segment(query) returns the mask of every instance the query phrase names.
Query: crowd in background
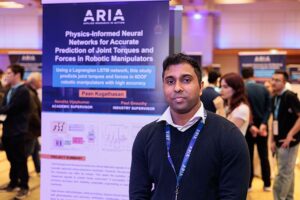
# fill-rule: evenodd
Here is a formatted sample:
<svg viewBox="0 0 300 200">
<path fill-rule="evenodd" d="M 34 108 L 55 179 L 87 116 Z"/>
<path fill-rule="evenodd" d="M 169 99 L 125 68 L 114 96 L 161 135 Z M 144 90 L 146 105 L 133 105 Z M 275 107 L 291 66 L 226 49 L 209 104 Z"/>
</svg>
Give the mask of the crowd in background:
<svg viewBox="0 0 300 200">
<path fill-rule="evenodd" d="M 285 71 L 276 70 L 271 80 L 264 83 L 256 83 L 254 76 L 253 68 L 243 68 L 241 72 L 242 76 L 236 73 L 229 73 L 221 75 L 219 71 L 212 68 L 206 68 L 207 73 L 206 82 L 202 93 L 201 100 L 205 109 L 220 115 L 226 118 L 237 126 L 245 137 L 248 144 L 251 162 L 251 175 L 248 192 L 252 190 L 252 182 L 254 174 L 254 146 L 256 143 L 260 162 L 262 179 L 264 183 L 263 191 L 273 191 L 275 200 L 286 199 L 293 199 L 294 178 L 294 170 L 300 138 L 300 104 L 296 94 L 292 92 L 291 86 L 288 83 L 288 75 Z M 16 199 L 21 199 L 29 195 L 29 191 L 28 182 L 29 178 L 27 164 L 27 158 L 31 155 L 35 167 L 36 173 L 40 174 L 40 143 L 38 139 L 41 135 L 41 117 L 42 85 L 41 74 L 38 72 L 33 72 L 23 81 L 24 69 L 21 65 L 10 65 L 5 72 L 0 71 L 0 77 L 1 81 L 0 86 L 0 119 L 3 125 L 2 137 L 2 141 L 1 145 L 6 154 L 11 166 L 9 174 L 10 181 L 9 184 L 1 188 L 0 191 L 10 192 L 18 189 Z M 270 150 L 275 155 L 278 162 L 277 173 L 272 189 L 271 186 L 271 169 L 269 159 L 269 154 Z M 269 137 L 271 142 L 267 142 Z"/>
<path fill-rule="evenodd" d="M 207 80 L 201 98 L 205 109 L 225 117 L 236 125 L 244 136 L 247 142 L 251 161 L 251 174 L 248 192 L 252 191 L 252 182 L 254 174 L 254 146 L 256 143 L 258 154 L 260 159 L 261 175 L 264 185 L 263 190 L 267 192 L 273 191 L 274 200 L 280 200 L 293 199 L 294 187 L 294 170 L 296 163 L 297 154 L 300 138 L 300 105 L 298 97 L 292 90 L 291 84 L 288 82 L 289 78 L 287 72 L 280 70 L 276 70 L 273 75 L 271 80 L 259 83 L 255 81 L 253 68 L 243 68 L 241 71 L 242 76 L 236 73 L 228 73 L 221 76 L 218 70 L 209 67 L 205 69 L 207 77 L 203 80 Z M 272 189 L 271 185 L 271 169 L 269 159 L 269 152 L 276 156 L 277 166 L 277 172 Z"/>
<path fill-rule="evenodd" d="M 40 162 L 40 143 L 38 138 L 41 136 L 41 102 L 42 98 L 41 91 L 42 85 L 41 74 L 38 72 L 31 72 L 25 81 L 24 78 L 25 70 L 22 66 L 15 64 L 9 66 L 5 72 L 0 71 L 1 78 L 0 91 L 0 110 L 2 129 L 1 145 L 10 164 L 9 177 L 10 181 L 7 185 L 0 187 L 0 192 L 10 192 L 17 191 L 15 198 L 18 199 L 23 199 L 29 195 L 29 178 L 27 162 L 28 157 L 31 156 L 33 161 L 36 173 L 39 174 L 41 169 Z"/>
</svg>

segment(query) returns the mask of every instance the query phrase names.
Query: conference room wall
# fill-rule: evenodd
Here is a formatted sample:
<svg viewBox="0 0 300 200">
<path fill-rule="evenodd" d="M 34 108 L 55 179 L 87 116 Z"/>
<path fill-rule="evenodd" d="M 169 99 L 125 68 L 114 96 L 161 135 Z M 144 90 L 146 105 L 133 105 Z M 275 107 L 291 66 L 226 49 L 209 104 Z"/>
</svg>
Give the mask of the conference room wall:
<svg viewBox="0 0 300 200">
<path fill-rule="evenodd" d="M 0 34 L 0 49 L 42 49 L 42 19 L 40 10 L 29 8 L 31 9 L 0 9 L 0 25 L 1 29 Z"/>
</svg>

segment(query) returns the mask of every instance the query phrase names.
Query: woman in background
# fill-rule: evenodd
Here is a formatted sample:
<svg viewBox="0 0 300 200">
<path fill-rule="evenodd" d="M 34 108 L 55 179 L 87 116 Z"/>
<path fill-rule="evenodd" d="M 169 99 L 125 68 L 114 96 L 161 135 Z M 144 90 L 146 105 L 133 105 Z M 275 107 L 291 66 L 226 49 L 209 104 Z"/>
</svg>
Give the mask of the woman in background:
<svg viewBox="0 0 300 200">
<path fill-rule="evenodd" d="M 234 73 L 228 73 L 221 77 L 220 83 L 221 87 L 221 96 L 224 100 L 225 102 L 225 106 L 226 118 L 230 121 L 232 122 L 239 128 L 243 135 L 245 135 L 250 119 L 250 109 L 248 101 L 246 96 L 244 83 L 243 80 L 238 74 Z"/>
<path fill-rule="evenodd" d="M 271 80 L 268 80 L 264 82 L 264 85 L 267 90 L 268 90 L 270 95 L 273 96 L 273 91 L 272 87 Z"/>
</svg>

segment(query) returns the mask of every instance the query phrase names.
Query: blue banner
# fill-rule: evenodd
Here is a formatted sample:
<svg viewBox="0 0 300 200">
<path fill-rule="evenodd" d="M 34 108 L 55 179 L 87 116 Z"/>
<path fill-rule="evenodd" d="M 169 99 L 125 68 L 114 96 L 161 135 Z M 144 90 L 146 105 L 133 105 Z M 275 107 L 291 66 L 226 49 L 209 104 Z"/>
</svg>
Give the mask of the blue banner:
<svg viewBox="0 0 300 200">
<path fill-rule="evenodd" d="M 290 78 L 290 82 L 292 83 L 296 83 L 299 84 L 300 82 L 300 65 L 290 65 L 288 69 L 289 69 Z"/>
<path fill-rule="evenodd" d="M 275 70 L 280 69 L 285 70 L 286 66 L 286 55 L 280 54 L 263 54 L 259 52 L 257 53 L 258 54 L 252 53 L 248 55 L 240 54 L 239 57 L 239 62 L 240 70 L 245 67 L 253 67 L 254 71 L 254 77 L 258 79 L 265 80 L 263 79 L 271 78 Z"/>
<path fill-rule="evenodd" d="M 163 59 L 168 55 L 169 47 L 169 17 L 168 4 L 165 0 L 160 2 L 115 2 L 68 4 L 48 4 L 43 6 L 44 17 L 43 44 L 43 64 L 44 68 L 43 89 L 44 94 L 43 103 L 43 111 L 66 112 L 112 113 L 147 114 L 161 114 L 166 107 L 163 96 L 161 79 Z"/>
</svg>

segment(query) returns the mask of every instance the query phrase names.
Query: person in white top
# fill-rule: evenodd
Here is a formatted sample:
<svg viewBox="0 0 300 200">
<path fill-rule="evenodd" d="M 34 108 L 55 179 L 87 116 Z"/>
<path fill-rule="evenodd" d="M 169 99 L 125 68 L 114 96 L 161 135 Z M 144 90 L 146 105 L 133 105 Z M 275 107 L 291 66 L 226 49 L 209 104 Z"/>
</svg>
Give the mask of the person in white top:
<svg viewBox="0 0 300 200">
<path fill-rule="evenodd" d="M 31 73 L 30 73 L 27 79 L 27 83 L 34 89 L 35 89 L 38 95 L 38 97 L 41 103 L 42 101 L 42 76 L 40 72 L 33 72 Z"/>
<path fill-rule="evenodd" d="M 239 75 L 235 73 L 228 73 L 221 77 L 221 97 L 225 100 L 225 104 L 226 118 L 230 121 L 232 122 L 239 128 L 243 135 L 245 135 L 250 119 L 250 109 L 248 101 L 246 96 L 244 83 L 242 78 Z"/>
</svg>

